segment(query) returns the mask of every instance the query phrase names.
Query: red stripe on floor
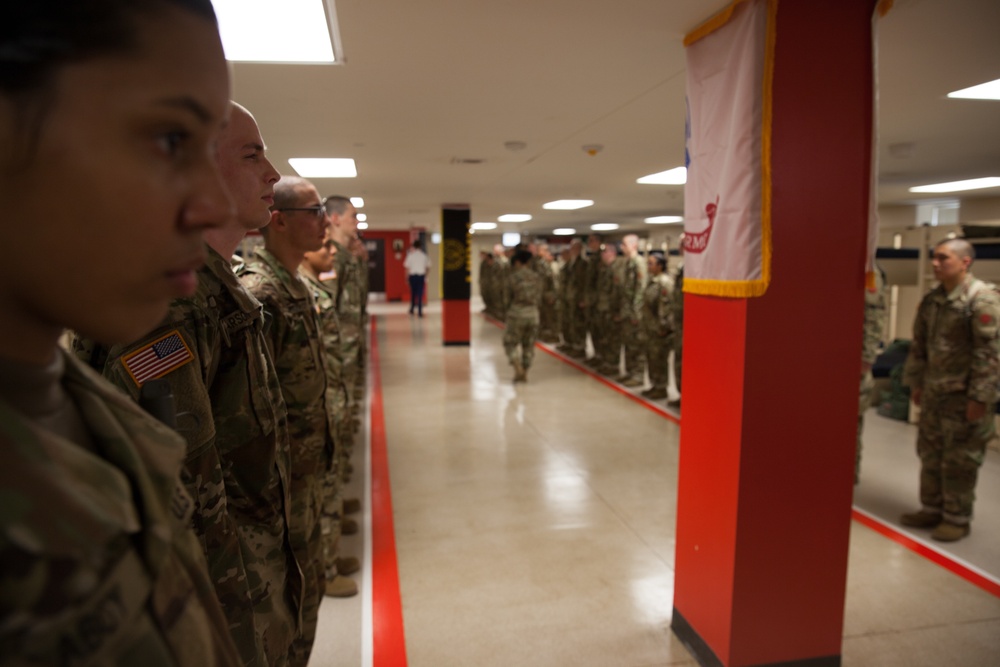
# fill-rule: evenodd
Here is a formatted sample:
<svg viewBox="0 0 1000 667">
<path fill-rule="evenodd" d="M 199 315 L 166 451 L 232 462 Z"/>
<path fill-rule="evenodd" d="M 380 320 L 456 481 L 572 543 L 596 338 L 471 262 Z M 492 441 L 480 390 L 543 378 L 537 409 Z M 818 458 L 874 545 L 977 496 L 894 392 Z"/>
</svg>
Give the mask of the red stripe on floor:
<svg viewBox="0 0 1000 667">
<path fill-rule="evenodd" d="M 904 533 L 898 531 L 889 525 L 855 509 L 851 509 L 853 519 L 944 568 L 994 596 L 1000 597 L 1000 584 L 918 541 L 914 540 Z"/>
<path fill-rule="evenodd" d="M 369 394 L 371 423 L 370 434 L 372 533 L 372 595 L 373 667 L 405 667 L 407 663 L 398 571 L 385 427 L 385 421 L 377 340 L 376 320 L 372 317 L 370 354 L 372 383 Z"/>
</svg>

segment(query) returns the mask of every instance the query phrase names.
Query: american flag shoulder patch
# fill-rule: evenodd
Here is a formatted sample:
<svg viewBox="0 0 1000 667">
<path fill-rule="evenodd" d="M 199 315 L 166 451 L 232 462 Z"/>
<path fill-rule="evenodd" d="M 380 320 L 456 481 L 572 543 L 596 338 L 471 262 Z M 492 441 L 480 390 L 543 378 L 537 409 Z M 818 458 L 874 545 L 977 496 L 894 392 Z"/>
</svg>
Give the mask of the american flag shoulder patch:
<svg viewBox="0 0 1000 667">
<path fill-rule="evenodd" d="M 141 387 L 146 381 L 161 377 L 182 366 L 192 361 L 194 356 L 179 332 L 176 329 L 121 358 L 123 365 L 137 385 Z"/>
</svg>

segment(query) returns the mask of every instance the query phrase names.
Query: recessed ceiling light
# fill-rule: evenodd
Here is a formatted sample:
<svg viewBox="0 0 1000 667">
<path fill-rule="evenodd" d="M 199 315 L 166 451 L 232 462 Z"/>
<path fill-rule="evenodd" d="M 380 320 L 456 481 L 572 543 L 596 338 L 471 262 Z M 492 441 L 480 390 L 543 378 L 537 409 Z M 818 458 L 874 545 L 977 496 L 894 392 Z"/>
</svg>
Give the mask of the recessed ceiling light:
<svg viewBox="0 0 1000 667">
<path fill-rule="evenodd" d="M 591 230 L 596 231 L 611 231 L 619 229 L 619 225 L 615 223 L 598 223 L 590 226 Z"/>
<path fill-rule="evenodd" d="M 572 228 L 558 228 L 553 230 L 553 234 L 559 236 L 567 236 L 576 234 L 576 230 Z"/>
<path fill-rule="evenodd" d="M 982 178 L 912 187 L 909 191 L 915 193 L 942 193 L 963 191 L 995 187 L 1000 187 L 1000 177 L 989 177 Z"/>
<path fill-rule="evenodd" d="M 593 200 L 557 200 L 543 204 L 543 209 L 554 210 L 575 210 L 591 206 L 595 203 Z"/>
<path fill-rule="evenodd" d="M 351 197 L 350 200 L 351 204 L 357 209 L 363 208 L 365 205 L 365 200 L 361 197 Z"/>
<path fill-rule="evenodd" d="M 521 242 L 521 235 L 516 232 L 504 232 L 502 235 L 502 245 L 506 247 L 513 247 L 517 245 Z"/>
<path fill-rule="evenodd" d="M 492 222 L 476 222 L 471 224 L 471 230 L 491 230 L 497 228 L 497 224 Z"/>
<path fill-rule="evenodd" d="M 952 98 L 971 99 L 994 100 L 1000 100 L 1000 79 L 999 79 L 949 93 L 947 97 Z"/>
<path fill-rule="evenodd" d="M 290 158 L 289 163 L 297 174 L 305 178 L 352 178 L 357 176 L 357 170 L 354 160 L 349 158 Z"/>
<path fill-rule="evenodd" d="M 524 222 L 532 220 L 532 216 L 528 214 L 505 214 L 498 217 L 498 222 Z"/>
<path fill-rule="evenodd" d="M 368 223 L 359 221 L 357 225 L 357 229 L 362 230 L 368 229 L 369 227 Z"/>
<path fill-rule="evenodd" d="M 687 179 L 687 170 L 684 166 L 656 173 L 639 178 L 636 182 L 642 184 L 665 184 L 678 185 L 685 184 Z"/>
<path fill-rule="evenodd" d="M 683 216 L 671 216 L 658 216 L 646 218 L 643 221 L 649 224 L 662 224 L 679 223 L 684 221 Z"/>
<path fill-rule="evenodd" d="M 231 61 L 300 63 L 333 63 L 343 61 L 343 56 L 334 0 L 282 0 L 280 8 L 274 3 L 239 0 L 212 0 L 217 18 L 226 58 Z"/>
<path fill-rule="evenodd" d="M 367 220 L 367 215 L 364 213 L 358 213 L 356 217 L 359 222 L 366 222 Z"/>
</svg>

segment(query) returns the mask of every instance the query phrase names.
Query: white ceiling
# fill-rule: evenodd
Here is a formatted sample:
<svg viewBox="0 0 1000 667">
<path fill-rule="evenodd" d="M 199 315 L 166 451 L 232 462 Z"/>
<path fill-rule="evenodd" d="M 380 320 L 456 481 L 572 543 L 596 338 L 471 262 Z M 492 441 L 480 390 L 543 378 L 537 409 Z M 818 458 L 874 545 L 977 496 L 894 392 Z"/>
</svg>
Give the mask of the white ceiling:
<svg viewBox="0 0 1000 667">
<path fill-rule="evenodd" d="M 643 217 L 683 213 L 683 186 L 638 185 L 635 178 L 684 164 L 684 35 L 730 2 L 724 0 L 337 0 L 336 6 L 347 63 L 339 66 L 236 63 L 234 67 L 235 98 L 255 113 L 276 168 L 290 174 L 289 157 L 353 157 L 360 173 L 356 179 L 314 179 L 322 195 L 363 196 L 371 229 L 438 227 L 442 203 L 470 203 L 473 221 L 495 221 L 503 213 L 530 213 L 535 219 L 525 224 L 500 223 L 498 230 L 548 234 L 554 227 L 571 226 L 584 233 L 592 222 L 617 222 L 625 228 L 643 229 Z M 1000 77 L 1000 0 L 898 0 L 880 26 L 880 204 L 914 202 L 909 186 L 983 176 L 1000 176 L 1000 102 L 945 99 L 946 93 Z M 576 212 L 542 210 L 542 203 L 563 198 L 593 199 L 596 205 Z M 911 144 L 908 157 L 891 157 L 889 145 Z M 581 147 L 600 143 L 604 150 L 591 157 Z M 525 149 L 512 152 L 503 145 L 509 141 L 525 142 Z M 964 196 L 998 196 L 999 187 Z"/>
</svg>

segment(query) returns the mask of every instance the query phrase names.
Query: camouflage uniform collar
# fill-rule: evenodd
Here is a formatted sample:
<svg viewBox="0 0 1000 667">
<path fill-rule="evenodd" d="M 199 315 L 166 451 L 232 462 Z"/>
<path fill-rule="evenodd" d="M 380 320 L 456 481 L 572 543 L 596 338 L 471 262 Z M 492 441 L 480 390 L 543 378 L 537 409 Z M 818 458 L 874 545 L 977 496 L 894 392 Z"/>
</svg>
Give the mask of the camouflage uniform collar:
<svg viewBox="0 0 1000 667">
<path fill-rule="evenodd" d="M 970 271 L 966 275 L 963 281 L 950 291 L 947 292 L 943 284 L 939 284 L 938 289 L 945 299 L 949 301 L 961 300 L 968 294 L 971 287 L 977 280 Z"/>
<path fill-rule="evenodd" d="M 289 294 L 296 299 L 304 299 L 310 296 L 307 286 L 297 275 L 294 275 L 287 270 L 276 257 L 265 248 L 260 247 L 255 250 L 255 258 L 268 267 L 268 270 L 274 275 Z"/>
<path fill-rule="evenodd" d="M 257 311 L 261 310 L 261 304 L 242 284 L 237 277 L 231 261 L 224 257 L 208 245 L 208 256 L 204 271 L 208 273 L 225 289 L 238 305 L 240 309 L 246 312 Z"/>
</svg>

